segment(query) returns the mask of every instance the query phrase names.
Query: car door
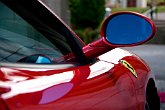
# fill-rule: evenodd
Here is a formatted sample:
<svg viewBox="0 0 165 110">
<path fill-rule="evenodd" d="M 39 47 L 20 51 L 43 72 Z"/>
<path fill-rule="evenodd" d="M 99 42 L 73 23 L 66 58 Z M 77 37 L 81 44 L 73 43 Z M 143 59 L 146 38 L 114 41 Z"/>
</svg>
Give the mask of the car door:
<svg viewBox="0 0 165 110">
<path fill-rule="evenodd" d="M 48 65 L 42 64 L 25 64 L 1 63 L 0 73 L 1 75 L 1 80 L 0 84 L 1 90 L 5 88 L 8 91 L 1 92 L 1 97 L 4 101 L 7 106 L 9 110 L 34 110 L 38 109 L 43 110 L 52 110 L 56 109 L 63 110 L 74 110 L 72 109 L 81 110 L 89 110 L 93 109 L 102 110 L 112 109 L 119 110 L 125 109 L 128 110 L 137 109 L 137 104 L 136 95 L 133 84 L 129 76 L 129 71 L 123 66 L 119 64 L 116 65 L 102 61 L 98 61 L 91 65 L 82 66 L 76 67 L 75 65 L 67 64 Z"/>
<path fill-rule="evenodd" d="M 0 72 L 1 76 L 0 81 L 0 86 L 1 90 L 5 88 L 9 90 L 4 92 L 3 92 L 1 96 L 7 105 L 8 109 L 13 110 L 23 110 L 21 109 L 27 110 L 40 109 L 44 110 L 45 109 L 45 105 L 47 106 L 47 110 L 51 110 L 56 105 L 56 101 L 60 99 L 62 100 L 75 86 L 79 85 L 82 81 L 86 79 L 89 73 L 89 67 L 85 66 L 77 67 L 75 65 L 69 64 L 48 65 L 42 64 L 43 65 L 37 64 L 23 64 L 5 63 L 1 63 Z"/>
<path fill-rule="evenodd" d="M 67 105 L 62 107 L 62 110 L 74 110 L 72 109 L 81 110 L 132 110 L 132 109 L 136 110 L 140 109 L 138 107 L 136 94 L 136 90 L 135 90 L 133 81 L 130 78 L 131 73 L 125 66 L 120 63 L 120 60 L 124 59 L 127 60 L 127 55 L 133 58 L 128 52 L 126 56 L 126 52 L 120 49 L 115 49 L 99 57 L 101 59 L 91 65 L 90 66 L 90 73 L 86 80 L 83 81 L 79 86 L 74 88 L 67 96 L 66 99 L 57 101 L 56 105 L 57 104 L 61 105 L 63 104 Z M 109 62 L 105 61 L 107 57 L 108 59 L 109 57 Z M 116 54 L 118 54 L 118 57 L 115 57 Z"/>
</svg>

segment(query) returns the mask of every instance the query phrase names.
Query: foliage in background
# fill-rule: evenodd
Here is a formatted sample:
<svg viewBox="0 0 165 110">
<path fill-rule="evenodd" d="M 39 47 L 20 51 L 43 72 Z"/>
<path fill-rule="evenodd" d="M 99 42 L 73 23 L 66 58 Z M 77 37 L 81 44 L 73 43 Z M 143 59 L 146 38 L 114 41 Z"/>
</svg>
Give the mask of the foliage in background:
<svg viewBox="0 0 165 110">
<path fill-rule="evenodd" d="M 80 38 L 86 43 L 88 43 L 95 39 L 98 35 L 98 30 L 97 30 L 100 24 L 104 18 L 105 10 L 105 0 L 69 0 L 69 6 L 71 13 L 71 21 L 72 27 Z"/>
<path fill-rule="evenodd" d="M 99 37 L 99 33 L 98 29 L 95 29 L 95 30 L 91 28 L 86 28 L 82 29 L 76 29 L 75 31 L 78 36 L 87 44 L 96 39 Z"/>
<path fill-rule="evenodd" d="M 165 6 L 157 6 L 158 10 L 158 12 L 165 12 Z"/>
</svg>

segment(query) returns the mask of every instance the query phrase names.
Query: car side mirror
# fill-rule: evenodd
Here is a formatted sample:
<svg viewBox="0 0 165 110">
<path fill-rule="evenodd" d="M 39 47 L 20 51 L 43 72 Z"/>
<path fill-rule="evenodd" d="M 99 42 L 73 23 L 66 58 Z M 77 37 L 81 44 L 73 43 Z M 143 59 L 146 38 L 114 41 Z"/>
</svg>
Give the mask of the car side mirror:
<svg viewBox="0 0 165 110">
<path fill-rule="evenodd" d="M 156 30 L 156 28 L 153 22 L 148 18 L 138 13 L 132 12 L 121 12 L 113 14 L 111 16 L 107 17 L 103 23 L 103 24 L 100 31 L 101 38 L 100 39 L 89 44 L 83 48 L 83 51 L 86 57 L 89 58 L 93 58 L 98 56 L 112 49 L 117 47 L 130 46 L 134 46 L 139 45 L 146 42 L 152 38 L 155 34 Z"/>
</svg>

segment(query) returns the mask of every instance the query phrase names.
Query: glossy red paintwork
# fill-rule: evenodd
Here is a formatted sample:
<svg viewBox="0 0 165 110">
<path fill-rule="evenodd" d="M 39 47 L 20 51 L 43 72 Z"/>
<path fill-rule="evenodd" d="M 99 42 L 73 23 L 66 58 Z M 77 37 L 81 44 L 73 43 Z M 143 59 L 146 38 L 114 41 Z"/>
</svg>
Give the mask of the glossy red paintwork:
<svg viewBox="0 0 165 110">
<path fill-rule="evenodd" d="M 145 82 L 147 78 L 148 80 L 150 70 L 138 57 L 134 56 L 126 51 L 119 49 L 115 49 L 99 57 L 99 60 L 95 63 L 91 65 L 77 67 L 68 69 L 60 70 L 52 70 L 41 69 L 37 70 L 28 68 L 21 68 L 1 67 L 0 71 L 3 76 L 0 80 L 3 80 L 3 86 L 12 88 L 9 92 L 2 94 L 2 97 L 10 110 L 34 110 L 38 109 L 43 110 L 52 110 L 56 109 L 61 110 L 89 110 L 94 109 L 101 110 L 105 109 L 112 110 L 119 110 L 123 109 L 132 110 L 141 110 L 137 108 L 144 108 L 145 100 Z M 135 69 L 137 72 L 138 78 L 134 77 L 129 70 L 119 63 L 121 59 L 127 60 Z M 117 54 L 119 55 L 115 58 L 113 56 Z"/>
<path fill-rule="evenodd" d="M 38 105 L 43 105 L 47 103 L 51 103 L 51 102 L 59 99 L 68 93 L 75 86 L 76 86 L 84 80 L 86 79 L 89 74 L 89 68 L 85 66 L 81 66 L 83 67 L 76 68 L 72 68 L 63 70 L 41 69 L 19 68 L 3 67 L 0 68 L 1 69 L 1 73 L 4 76 L 0 78 L 1 82 L 1 86 L 4 86 L 11 89 L 9 92 L 5 92 L 2 96 L 2 98 L 6 100 L 5 101 L 9 107 L 11 109 L 26 108 L 25 106 Z M 52 94 L 53 91 L 56 94 Z"/>
<path fill-rule="evenodd" d="M 112 49 L 111 47 L 105 44 L 103 40 L 105 38 L 100 38 L 100 39 L 87 45 L 83 47 L 83 51 L 85 55 L 88 59 L 92 58 L 96 58 L 97 57 L 103 53 L 105 53 Z"/>
<path fill-rule="evenodd" d="M 97 57 L 96 61 L 84 66 L 77 66 L 69 68 L 62 69 L 44 68 L 36 68 L 4 66 L 0 66 L 0 110 L 124 110 L 144 110 L 145 104 L 145 92 L 147 83 L 150 78 L 154 79 L 148 66 L 138 57 L 128 52 L 118 48 L 112 49 L 113 46 L 107 45 L 104 37 L 88 45 L 83 48 L 83 51 L 87 58 L 92 58 Z M 137 78 L 130 72 L 128 68 L 124 67 L 120 62 L 120 60 L 125 60 L 131 64 L 134 68 L 137 73 Z M 103 27 L 104 29 L 105 23 Z M 104 54 L 104 52 L 108 52 Z M 104 36 L 103 34 L 100 35 Z"/>
</svg>

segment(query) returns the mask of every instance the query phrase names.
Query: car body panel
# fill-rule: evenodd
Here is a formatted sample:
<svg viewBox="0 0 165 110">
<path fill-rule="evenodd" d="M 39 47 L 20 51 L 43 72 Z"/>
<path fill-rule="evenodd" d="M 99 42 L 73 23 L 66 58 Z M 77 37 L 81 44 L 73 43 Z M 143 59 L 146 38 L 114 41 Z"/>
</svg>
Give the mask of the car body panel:
<svg viewBox="0 0 165 110">
<path fill-rule="evenodd" d="M 131 70 L 128 74 L 131 80 L 132 80 L 132 84 L 134 85 L 134 88 L 136 92 L 137 104 L 138 107 L 136 107 L 140 110 L 143 110 L 146 102 L 145 102 L 144 98 L 145 100 L 146 95 L 145 93 L 148 81 L 150 80 L 148 79 L 152 79 L 155 80 L 155 76 L 154 78 L 152 71 L 151 70 L 144 60 L 143 60 L 139 57 L 134 54 L 129 52 L 125 50 L 119 49 L 115 49 L 115 52 L 114 50 L 110 51 L 108 55 L 106 54 L 102 55 L 99 57 L 101 60 L 105 60 L 109 62 L 114 62 L 112 63 L 116 64 L 120 61 L 116 60 L 117 59 L 124 60 L 130 63 L 135 70 L 137 74 L 137 77 L 134 76 L 131 72 Z"/>
<path fill-rule="evenodd" d="M 99 60 L 95 63 L 90 65 L 84 66 L 80 66 L 75 68 L 63 69 L 59 70 L 47 69 L 16 68 L 8 67 L 1 67 L 1 74 L 5 75 L 0 79 L 4 81 L 0 84 L 7 87 L 12 89 L 8 92 L 2 94 L 2 98 L 11 110 L 30 110 L 28 109 L 34 110 L 38 109 L 45 110 L 43 109 L 52 110 L 56 108 L 60 110 L 71 110 L 75 109 L 82 110 L 88 110 L 95 109 L 99 110 L 106 109 L 112 109 L 119 110 L 127 108 L 127 110 L 132 109 L 137 110 L 138 106 L 144 107 L 145 101 L 137 97 L 139 93 L 144 99 L 145 84 L 144 82 L 147 79 L 149 70 L 148 69 L 139 59 L 139 58 L 132 54 L 124 50 L 117 48 L 99 57 Z M 133 66 L 137 72 L 138 78 L 134 77 L 128 69 L 123 66 L 120 62 L 120 60 L 125 60 L 129 62 Z M 117 54 L 119 55 L 115 58 L 112 56 Z"/>
<path fill-rule="evenodd" d="M 87 77 L 89 73 L 89 68 L 85 66 L 81 66 L 83 67 L 76 68 L 72 68 L 59 70 L 49 69 L 37 69 L 14 67 L 15 68 L 9 67 L 1 67 L 1 75 L 3 74 L 0 85 L 7 88 L 10 88 L 10 90 L 2 95 L 1 97 L 3 98 L 10 109 L 16 109 L 20 107 L 23 108 L 30 108 L 26 105 L 32 106 L 30 105 L 40 105 L 54 101 L 59 99 L 68 93 L 73 87 L 77 85 Z M 56 94 L 49 94 L 53 92 Z"/>
<path fill-rule="evenodd" d="M 108 48 L 106 44 L 105 48 L 107 49 L 100 52 L 96 55 L 96 49 L 85 47 L 84 52 L 83 49 L 84 43 L 80 40 L 70 28 L 50 10 L 40 1 L 34 0 L 29 0 L 25 2 L 21 0 L 0 0 L 7 4 L 27 21 L 34 26 L 37 30 L 42 32 L 43 35 L 47 30 L 51 32 L 47 34 L 52 34 L 54 31 L 59 30 L 57 31 L 67 39 L 64 40 L 68 41 L 73 53 L 69 53 L 57 59 L 54 59 L 54 61 L 65 59 L 64 61 L 59 63 L 53 64 L 37 64 L 14 62 L 0 62 L 0 105 L 2 110 L 70 110 L 138 110 L 143 110 L 145 106 L 146 102 L 145 98 L 145 94 L 147 83 L 150 78 L 154 79 L 150 69 L 144 61 L 134 54 L 119 48 Z M 90 60 L 85 57 L 85 52 L 86 50 L 90 57 L 91 55 Z M 121 61 L 125 61 L 125 64 L 121 63 Z M 100 44 L 100 47 L 105 45 Z M 106 53 L 103 53 L 108 50 L 110 50 Z M 28 16 L 32 14 L 34 16 Z M 42 29 L 38 27 L 44 27 Z M 94 54 L 95 58 L 92 58 Z M 18 9 L 21 8 L 22 10 Z"/>
</svg>

